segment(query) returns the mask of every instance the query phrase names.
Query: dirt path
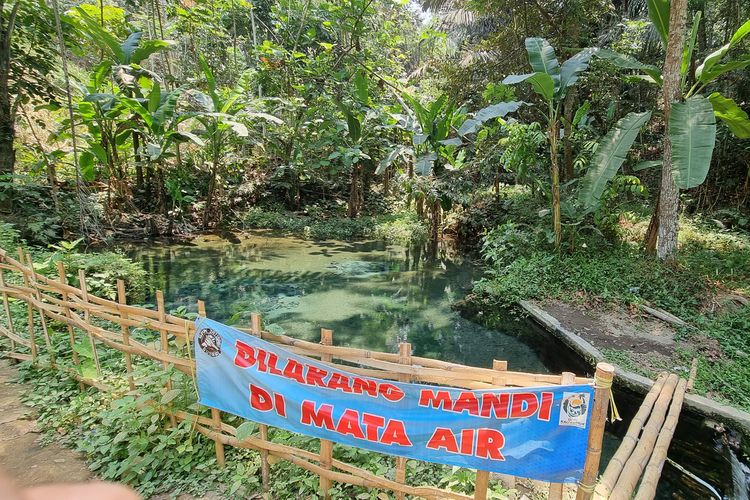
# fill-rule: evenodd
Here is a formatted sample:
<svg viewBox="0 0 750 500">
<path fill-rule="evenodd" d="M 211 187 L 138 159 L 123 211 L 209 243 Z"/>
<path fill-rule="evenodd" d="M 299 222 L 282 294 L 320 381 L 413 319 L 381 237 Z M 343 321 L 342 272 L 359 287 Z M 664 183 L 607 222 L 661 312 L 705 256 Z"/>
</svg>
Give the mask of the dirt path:
<svg viewBox="0 0 750 500">
<path fill-rule="evenodd" d="M 7 360 L 0 359 L 0 467 L 16 480 L 19 485 L 27 486 L 55 482 L 73 482 L 84 481 L 93 477 L 80 456 L 56 443 L 43 446 L 39 443 L 40 437 L 33 409 L 23 404 L 20 397 L 23 392 L 30 389 L 28 385 L 16 383 L 18 372 Z"/>
</svg>

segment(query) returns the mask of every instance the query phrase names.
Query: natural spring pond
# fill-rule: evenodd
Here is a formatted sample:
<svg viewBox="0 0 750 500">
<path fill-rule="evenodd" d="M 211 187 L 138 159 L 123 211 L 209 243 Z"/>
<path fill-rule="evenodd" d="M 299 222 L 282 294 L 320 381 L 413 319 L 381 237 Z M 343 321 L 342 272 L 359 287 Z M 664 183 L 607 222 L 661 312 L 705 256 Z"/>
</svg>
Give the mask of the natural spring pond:
<svg viewBox="0 0 750 500">
<path fill-rule="evenodd" d="M 129 256 L 142 263 L 152 277 L 152 287 L 163 290 L 168 309 L 183 307 L 195 313 L 197 299 L 206 300 L 207 314 L 214 319 L 231 324 L 249 325 L 250 312 L 260 312 L 268 330 L 316 342 L 320 337 L 320 328 L 332 328 L 334 344 L 396 353 L 398 342 L 412 342 L 414 355 L 485 367 L 491 366 L 493 359 L 508 360 L 510 370 L 544 373 L 570 371 L 582 374 L 589 370 L 571 351 L 533 324 L 504 313 L 488 327 L 467 319 L 450 309 L 453 302 L 463 298 L 482 270 L 447 245 L 440 248 L 433 259 L 421 248 L 406 248 L 378 242 L 313 241 L 262 231 L 222 238 L 202 237 L 189 244 L 151 245 L 131 245 L 124 249 Z M 713 432 L 703 426 L 700 418 L 683 413 L 669 457 L 712 485 L 724 498 L 747 499 L 746 468 Z M 659 498 L 712 498 L 710 491 L 669 464 L 665 465 L 660 486 Z M 623 419 L 606 438 L 604 464 L 617 446 L 642 398 L 624 391 L 616 396 Z"/>
</svg>

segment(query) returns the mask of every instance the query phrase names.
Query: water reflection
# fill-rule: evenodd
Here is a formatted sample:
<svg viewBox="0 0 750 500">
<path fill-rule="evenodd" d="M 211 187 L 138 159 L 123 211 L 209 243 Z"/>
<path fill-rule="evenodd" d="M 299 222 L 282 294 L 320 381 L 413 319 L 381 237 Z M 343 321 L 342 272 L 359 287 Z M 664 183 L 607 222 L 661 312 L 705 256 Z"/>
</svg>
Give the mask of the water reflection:
<svg viewBox="0 0 750 500">
<path fill-rule="evenodd" d="M 199 239 L 190 244 L 140 246 L 127 249 L 129 255 L 142 263 L 151 276 L 154 289 L 163 289 L 169 309 L 184 306 L 192 312 L 198 299 L 206 300 L 207 314 L 220 321 L 244 325 L 252 312 L 260 312 L 269 327 L 300 339 L 318 340 L 321 327 L 334 329 L 334 344 L 395 352 L 399 342 L 411 341 L 415 355 L 444 359 L 479 366 L 491 366 L 493 359 L 510 359 L 512 369 L 540 372 L 548 372 L 533 344 L 519 339 L 528 327 L 519 321 L 509 321 L 510 334 L 484 328 L 463 318 L 451 310 L 451 303 L 464 296 L 480 271 L 446 244 L 431 259 L 423 249 L 387 245 L 382 242 L 314 242 L 267 232 L 256 232 L 234 237 L 234 241 L 213 237 Z"/>
</svg>

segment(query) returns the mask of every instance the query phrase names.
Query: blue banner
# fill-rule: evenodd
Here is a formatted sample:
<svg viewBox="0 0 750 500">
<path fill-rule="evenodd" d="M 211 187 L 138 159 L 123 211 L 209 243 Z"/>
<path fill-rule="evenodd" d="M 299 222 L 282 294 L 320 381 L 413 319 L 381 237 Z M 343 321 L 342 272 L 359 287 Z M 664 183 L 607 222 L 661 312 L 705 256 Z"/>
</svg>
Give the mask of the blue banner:
<svg viewBox="0 0 750 500">
<path fill-rule="evenodd" d="M 200 403 L 260 423 L 381 453 L 553 482 L 576 482 L 581 476 L 585 459 L 593 385 L 550 386 L 530 388 L 467 390 L 419 384 L 403 383 L 357 375 L 290 352 L 282 347 L 205 318 L 196 320 L 195 353 Z"/>
</svg>

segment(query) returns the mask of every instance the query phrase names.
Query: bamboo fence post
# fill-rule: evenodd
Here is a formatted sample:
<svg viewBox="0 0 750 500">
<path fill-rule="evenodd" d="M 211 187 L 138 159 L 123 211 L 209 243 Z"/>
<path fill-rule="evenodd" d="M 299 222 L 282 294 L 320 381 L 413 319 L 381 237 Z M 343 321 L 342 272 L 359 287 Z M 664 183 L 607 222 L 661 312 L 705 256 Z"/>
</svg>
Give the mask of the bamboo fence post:
<svg viewBox="0 0 750 500">
<path fill-rule="evenodd" d="M 668 409 L 679 380 L 678 375 L 670 374 L 655 404 L 651 415 L 643 430 L 635 450 L 627 461 L 613 489 L 610 498 L 614 500 L 630 498 L 637 485 L 655 445 L 656 440 L 664 422 Z"/>
<path fill-rule="evenodd" d="M 68 322 L 67 328 L 71 350 L 71 354 L 73 363 L 80 373 L 80 359 L 76 347 L 76 337 L 73 327 Z M 67 291 L 61 290 L 61 298 L 64 304 L 62 307 L 62 315 L 69 319 L 71 316 L 70 308 L 68 306 L 69 297 Z M 67 280 L 65 266 L 62 261 L 57 261 L 56 266 L 58 273 L 58 279 L 61 285 L 67 285 Z M 84 387 L 83 383 L 79 382 L 79 389 L 82 391 Z"/>
<path fill-rule="evenodd" d="M 396 468 L 395 481 L 401 484 L 406 484 L 406 467 L 407 459 L 404 457 L 396 457 Z M 412 365 L 411 352 L 411 344 L 409 343 L 403 342 L 399 344 L 399 354 L 398 363 L 404 365 Z M 402 374 L 398 376 L 400 382 L 411 382 L 411 377 L 407 374 Z M 405 494 L 400 490 L 396 495 L 397 500 L 402 500 L 405 498 Z"/>
<path fill-rule="evenodd" d="M 333 444 L 330 440 L 320 439 L 320 466 L 327 470 L 330 470 L 332 465 L 332 456 Z M 320 475 L 320 488 L 325 500 L 329 500 L 330 498 L 329 490 L 332 486 L 331 480 Z M 330 346 L 334 343 L 332 341 L 333 331 L 329 329 L 321 329 L 321 339 L 320 343 L 325 346 Z M 332 355 L 328 354 L 321 354 L 320 358 L 322 362 L 327 363 L 332 362 Z"/>
<path fill-rule="evenodd" d="M 667 373 L 663 372 L 659 376 L 649 392 L 646 396 L 638 411 L 631 421 L 627 431 L 620 445 L 613 456 L 610 460 L 595 489 L 596 496 L 601 497 L 608 498 L 612 492 L 614 486 L 617 481 L 624 466 L 638 442 L 638 438 L 667 379 Z"/>
<path fill-rule="evenodd" d="M 43 307 L 41 306 L 42 300 L 42 295 L 38 286 L 37 277 L 34 267 L 33 260 L 30 253 L 26 251 L 26 258 L 30 271 L 35 292 L 35 296 L 40 305 L 37 308 L 40 318 L 44 340 L 50 357 L 50 365 L 54 367 L 56 359 L 55 351 L 52 345 L 51 339 L 49 335 L 49 331 Z"/>
<path fill-rule="evenodd" d="M 492 383 L 498 387 L 504 387 L 507 381 L 504 372 L 506 372 L 508 368 L 508 364 L 507 360 L 493 360 L 493 365 L 492 369 L 500 373 L 494 375 Z M 507 487 L 512 489 L 515 488 L 516 478 L 515 476 L 508 474 L 497 474 L 498 479 Z M 478 471 L 478 481 L 479 479 L 479 473 L 482 471 Z"/>
<path fill-rule="evenodd" d="M 634 500 L 650 500 L 655 497 L 657 485 L 659 481 L 665 460 L 667 459 L 668 450 L 678 422 L 687 386 L 689 382 L 684 379 L 680 379 L 672 400 L 667 418 L 660 432 L 654 448 Z"/>
<path fill-rule="evenodd" d="M 686 391 L 692 391 L 694 387 L 694 383 L 697 376 L 698 364 L 698 358 L 693 358 L 692 361 L 687 384 Z"/>
<path fill-rule="evenodd" d="M 124 351 L 125 364 L 129 387 L 131 391 L 135 390 L 135 385 L 133 376 L 132 357 L 130 353 Z M 125 282 L 118 278 L 117 283 L 118 304 L 123 305 L 127 305 Z M 124 345 L 130 346 L 130 333 L 128 325 L 124 322 L 121 323 L 122 340 Z M 120 308 L 120 317 L 127 322 L 128 319 L 128 313 L 124 308 Z"/>
<path fill-rule="evenodd" d="M 592 409 L 586 459 L 582 476 L 577 489 L 576 500 L 588 500 L 592 497 L 600 463 L 604 430 L 609 403 L 611 388 L 614 376 L 614 368 L 610 363 L 597 362 L 594 381 L 595 387 L 594 399 Z"/>
<path fill-rule="evenodd" d="M 261 474 L 263 490 L 267 493 L 270 491 L 270 467 L 267 450 L 263 450 L 260 452 L 261 458 Z M 254 312 L 251 316 L 251 329 L 252 335 L 261 338 L 262 336 L 262 325 L 261 316 Z M 268 441 L 268 426 L 264 424 L 259 424 L 260 439 L 263 441 Z"/>
<path fill-rule="evenodd" d="M 548 500 L 562 500 L 563 496 L 564 483 L 550 483 Z M 575 374 L 571 372 L 563 372 L 561 378 L 561 385 L 570 385 L 575 383 Z"/>
<path fill-rule="evenodd" d="M 36 343 L 36 337 L 34 327 L 32 304 L 27 300 L 27 324 L 28 326 L 32 361 L 35 365 L 37 363 L 38 349 Z M 24 287 L 28 288 L 30 287 L 28 275 L 23 269 L 21 269 L 24 285 Z M 24 258 L 23 249 L 19 246 L 17 250 L 18 252 L 19 261 L 23 266 Z"/>
<path fill-rule="evenodd" d="M 81 293 L 82 291 L 82 300 L 84 303 L 84 321 L 88 324 L 90 324 L 90 318 L 88 294 L 85 272 L 83 269 L 79 269 L 78 274 Z M 89 338 L 92 350 L 92 354 L 97 372 L 98 376 L 101 376 L 101 368 L 94 338 L 90 330 L 86 330 Z"/>
<path fill-rule="evenodd" d="M 159 328 L 161 351 L 165 354 L 169 354 L 168 336 L 168 332 L 163 328 L 163 324 L 166 323 L 166 312 L 163 293 L 161 290 L 157 290 L 156 293 L 157 309 L 159 316 L 158 320 L 160 324 Z M 168 413 L 170 420 L 170 426 L 175 427 L 177 423 L 174 413 L 170 410 Z M 170 376 L 165 385 L 165 388 L 169 391 L 173 389 L 172 381 Z M 162 361 L 163 370 L 167 371 L 169 363 L 166 361 Z"/>
<path fill-rule="evenodd" d="M 217 462 L 220 467 L 225 467 L 225 451 L 223 442 L 217 439 L 214 439 Z M 211 408 L 211 416 L 214 429 L 221 434 L 222 431 L 222 425 L 221 414 L 219 410 L 215 408 Z M 198 314 L 202 317 L 206 317 L 205 301 L 201 300 L 197 301 Z M 189 341 L 188 343 L 188 349 L 189 347 Z"/>
<path fill-rule="evenodd" d="M 4 270 L 0 268 L 0 285 L 3 289 L 2 295 L 4 307 L 4 310 L 8 320 L 8 330 L 11 335 L 15 335 L 13 321 L 9 304 L 9 299 L 6 291 L 5 290 Z M 11 337 L 10 341 L 11 353 L 15 353 L 16 349 L 16 343 Z"/>
</svg>

